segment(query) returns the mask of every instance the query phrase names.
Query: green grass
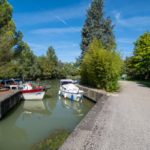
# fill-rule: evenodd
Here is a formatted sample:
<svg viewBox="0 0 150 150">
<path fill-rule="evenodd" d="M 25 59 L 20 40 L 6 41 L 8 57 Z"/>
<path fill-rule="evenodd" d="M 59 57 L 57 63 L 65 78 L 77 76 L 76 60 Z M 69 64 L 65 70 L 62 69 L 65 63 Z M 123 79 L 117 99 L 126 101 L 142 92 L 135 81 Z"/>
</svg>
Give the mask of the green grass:
<svg viewBox="0 0 150 150">
<path fill-rule="evenodd" d="M 60 130 L 56 131 L 47 138 L 44 140 L 32 146 L 31 150 L 57 150 L 64 142 L 65 141 L 69 134 L 69 132 L 64 130 Z"/>
</svg>

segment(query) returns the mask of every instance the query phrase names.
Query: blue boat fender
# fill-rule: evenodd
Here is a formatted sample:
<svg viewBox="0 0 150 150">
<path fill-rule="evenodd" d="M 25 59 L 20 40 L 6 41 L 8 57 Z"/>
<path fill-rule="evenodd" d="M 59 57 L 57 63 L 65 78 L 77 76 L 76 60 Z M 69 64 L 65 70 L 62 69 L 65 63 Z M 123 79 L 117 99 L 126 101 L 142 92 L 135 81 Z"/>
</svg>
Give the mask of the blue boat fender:
<svg viewBox="0 0 150 150">
<path fill-rule="evenodd" d="M 74 97 L 72 93 L 71 98 L 71 100 L 74 101 Z"/>
</svg>

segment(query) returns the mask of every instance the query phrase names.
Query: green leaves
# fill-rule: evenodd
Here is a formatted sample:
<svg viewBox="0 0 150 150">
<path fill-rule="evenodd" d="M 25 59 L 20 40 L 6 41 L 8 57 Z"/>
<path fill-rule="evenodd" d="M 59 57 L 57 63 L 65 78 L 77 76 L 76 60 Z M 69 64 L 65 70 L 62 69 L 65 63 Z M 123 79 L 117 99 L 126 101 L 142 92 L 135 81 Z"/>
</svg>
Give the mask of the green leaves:
<svg viewBox="0 0 150 150">
<path fill-rule="evenodd" d="M 7 64 L 12 58 L 13 54 L 12 49 L 15 44 L 15 25 L 12 19 L 12 8 L 8 3 L 6 0 L 1 0 L 0 3 L 0 66 L 3 65 Z"/>
<path fill-rule="evenodd" d="M 42 70 L 42 76 L 45 78 L 53 78 L 57 75 L 57 71 L 55 70 L 57 70 L 58 60 L 57 55 L 56 57 L 55 51 L 53 47 L 49 47 L 47 51 L 47 55 L 45 56 L 40 57 L 39 56 L 38 61 Z"/>
<path fill-rule="evenodd" d="M 132 78 L 143 79 L 145 80 L 146 78 L 147 80 L 150 79 L 150 32 L 147 32 L 145 33 L 139 37 L 135 43 L 134 51 L 134 55 L 126 60 L 127 67 L 127 71 L 128 75 Z"/>
<path fill-rule="evenodd" d="M 0 0 L 0 28 L 1 28 L 6 25 L 8 24 L 8 23 L 12 18 L 12 8 L 6 0 Z"/>
<path fill-rule="evenodd" d="M 122 63 L 120 56 L 114 51 L 108 51 L 105 49 L 100 41 L 96 39 L 95 38 L 89 46 L 89 48 L 85 54 L 81 66 L 81 82 L 86 85 L 98 88 L 106 89 L 108 91 L 112 91 L 117 89 L 117 82 L 121 71 Z"/>
</svg>

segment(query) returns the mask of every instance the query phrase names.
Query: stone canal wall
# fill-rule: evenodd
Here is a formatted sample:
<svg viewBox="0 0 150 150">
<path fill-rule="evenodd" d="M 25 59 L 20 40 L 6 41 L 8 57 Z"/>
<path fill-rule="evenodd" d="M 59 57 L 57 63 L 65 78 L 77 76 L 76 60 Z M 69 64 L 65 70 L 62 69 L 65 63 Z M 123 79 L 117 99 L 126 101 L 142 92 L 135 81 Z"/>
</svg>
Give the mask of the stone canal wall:
<svg viewBox="0 0 150 150">
<path fill-rule="evenodd" d="M 85 145 L 85 139 L 86 139 L 88 134 L 91 133 L 94 126 L 97 118 L 102 109 L 108 98 L 107 93 L 105 91 L 93 89 L 78 85 L 79 88 L 85 92 L 84 95 L 87 98 L 95 102 L 96 103 L 93 107 L 88 113 L 81 121 L 76 127 L 73 132 L 72 132 L 64 143 L 59 149 L 60 150 L 75 150 L 84 149 Z"/>
<path fill-rule="evenodd" d="M 81 89 L 79 90 L 83 90 L 84 92 L 84 96 L 89 99 L 93 101 L 94 102 L 99 102 L 97 101 L 101 100 L 102 97 L 107 94 L 105 91 L 101 90 L 94 89 L 79 85 L 77 86 Z"/>
<path fill-rule="evenodd" d="M 0 95 L 0 119 L 1 119 L 14 107 L 19 103 L 21 102 L 21 93 L 18 91 L 11 91 Z"/>
</svg>

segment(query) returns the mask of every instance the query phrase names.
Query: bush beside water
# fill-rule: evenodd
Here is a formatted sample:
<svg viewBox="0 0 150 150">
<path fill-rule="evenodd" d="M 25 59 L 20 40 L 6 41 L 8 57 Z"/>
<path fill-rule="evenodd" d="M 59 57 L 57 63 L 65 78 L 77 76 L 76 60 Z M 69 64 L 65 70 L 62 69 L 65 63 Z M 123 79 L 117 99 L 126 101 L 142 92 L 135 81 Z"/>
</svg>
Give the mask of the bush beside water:
<svg viewBox="0 0 150 150">
<path fill-rule="evenodd" d="M 84 56 L 81 66 L 81 84 L 92 87 L 104 89 L 108 91 L 113 91 L 117 90 L 118 86 L 118 79 L 119 79 L 122 67 L 122 63 L 123 64 L 119 54 L 115 51 L 114 50 L 110 50 L 110 51 L 105 49 L 100 41 L 96 39 L 94 39 L 91 43 L 87 51 Z"/>
</svg>

